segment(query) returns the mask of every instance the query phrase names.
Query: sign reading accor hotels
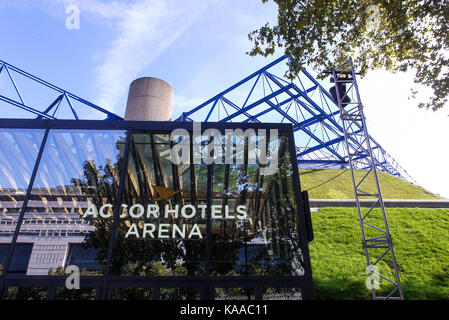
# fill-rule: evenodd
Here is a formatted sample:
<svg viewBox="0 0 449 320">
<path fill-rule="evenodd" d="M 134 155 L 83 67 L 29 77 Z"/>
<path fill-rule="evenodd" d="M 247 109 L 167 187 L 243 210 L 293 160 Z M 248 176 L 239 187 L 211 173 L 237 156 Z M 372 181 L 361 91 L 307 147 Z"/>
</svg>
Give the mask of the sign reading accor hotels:
<svg viewBox="0 0 449 320">
<path fill-rule="evenodd" d="M 257 136 L 254 129 L 248 129 L 244 131 L 240 129 L 226 129 L 224 136 L 218 129 L 208 129 L 201 133 L 201 123 L 194 122 L 192 136 L 186 129 L 177 129 L 172 131 L 170 139 L 173 143 L 170 152 L 170 160 L 174 165 L 191 164 L 191 158 L 193 158 L 193 164 L 223 164 L 223 159 L 225 164 L 243 164 L 245 160 L 250 164 L 257 164 L 261 175 L 273 175 L 278 168 L 278 159 L 279 149 L 278 132 L 275 128 L 270 130 L 268 142 L 266 129 L 257 129 Z M 130 206 L 126 204 L 121 205 L 120 219 L 125 219 L 129 228 L 124 238 L 138 239 L 147 238 L 157 239 L 194 238 L 204 238 L 197 223 L 198 219 L 206 219 L 207 206 L 203 204 L 195 206 L 189 204 L 181 206 L 165 204 L 164 211 L 158 204 L 152 203 L 145 206 L 141 204 L 134 204 Z M 245 205 L 238 205 L 231 211 L 228 205 L 212 205 L 210 209 L 211 219 L 242 220 L 247 219 L 247 210 Z M 114 210 L 113 204 L 103 204 L 99 209 L 95 204 L 91 204 L 83 214 L 83 218 L 94 219 L 112 219 Z M 152 200 L 156 202 L 169 199 L 161 194 L 159 198 Z M 174 221 L 178 219 L 183 223 L 164 223 L 164 221 Z M 193 144 L 193 157 L 190 153 Z M 175 194 L 170 189 L 168 194 Z M 138 218 L 142 221 L 135 222 Z M 166 187 L 155 187 L 161 189 Z"/>
<path fill-rule="evenodd" d="M 199 216 L 202 219 L 206 219 L 206 212 L 207 206 L 201 204 L 196 207 L 189 204 L 183 206 L 175 205 L 173 209 L 167 204 L 162 215 L 160 208 L 157 204 L 148 204 L 146 207 L 140 204 L 135 204 L 130 207 L 122 203 L 122 212 L 119 219 L 145 219 L 145 223 L 141 223 L 142 228 L 139 228 L 139 222 L 135 222 L 131 223 L 125 237 L 138 239 L 142 238 L 163 239 L 167 239 L 182 238 L 186 239 L 197 238 L 204 238 L 197 223 L 188 223 L 189 218 L 197 221 Z M 211 205 L 211 219 L 242 220 L 247 218 L 246 206 L 242 205 L 237 206 L 235 214 L 231 213 L 228 205 L 225 206 L 224 214 L 222 214 L 222 205 Z M 113 206 L 110 204 L 104 204 L 97 210 L 96 204 L 91 204 L 83 215 L 83 218 L 102 219 L 111 219 L 113 216 Z M 179 224 L 160 223 L 161 219 L 161 215 L 166 219 L 181 219 L 185 223 Z M 128 209 L 126 213 L 124 209 Z"/>
</svg>

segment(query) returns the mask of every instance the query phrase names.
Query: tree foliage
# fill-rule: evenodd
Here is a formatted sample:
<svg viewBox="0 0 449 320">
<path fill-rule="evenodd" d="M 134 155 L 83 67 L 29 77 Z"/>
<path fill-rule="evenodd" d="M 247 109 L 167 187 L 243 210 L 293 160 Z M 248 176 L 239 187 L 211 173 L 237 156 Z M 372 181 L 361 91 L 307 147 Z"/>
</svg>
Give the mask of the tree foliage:
<svg viewBox="0 0 449 320">
<path fill-rule="evenodd" d="M 368 70 L 383 68 L 392 72 L 415 70 L 415 83 L 424 85 L 433 89 L 433 95 L 428 102 L 421 102 L 419 106 L 436 110 L 442 108 L 449 96 L 449 0 L 409 0 L 405 1 L 391 0 L 273 0 L 278 6 L 278 16 L 277 25 L 273 26 L 267 24 L 249 34 L 249 39 L 255 44 L 249 54 L 253 56 L 258 55 L 268 56 L 275 52 L 276 47 L 284 48 L 285 54 L 291 57 L 288 77 L 294 77 L 306 64 L 319 72 L 331 69 L 352 57 L 355 66 L 364 76 Z M 270 0 L 261 0 L 265 3 Z"/>
</svg>

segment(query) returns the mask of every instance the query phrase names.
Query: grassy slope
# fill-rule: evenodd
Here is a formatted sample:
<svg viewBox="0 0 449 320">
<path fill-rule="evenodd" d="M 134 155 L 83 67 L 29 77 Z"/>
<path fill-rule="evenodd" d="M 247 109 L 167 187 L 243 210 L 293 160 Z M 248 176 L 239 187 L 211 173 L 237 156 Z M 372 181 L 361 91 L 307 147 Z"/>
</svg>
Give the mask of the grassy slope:
<svg viewBox="0 0 449 320">
<path fill-rule="evenodd" d="M 423 209 L 391 208 L 388 211 L 389 222 L 395 245 L 395 251 L 400 270 L 401 279 L 406 299 L 449 299 L 449 209 Z M 318 212 L 312 213 L 315 237 L 314 241 L 310 245 L 312 268 L 317 299 L 371 299 L 370 292 L 365 287 L 365 280 L 368 274 L 364 273 L 366 264 L 361 243 L 360 228 L 357 217 L 356 210 L 352 208 L 323 208 Z M 384 263 L 380 265 L 381 272 L 388 272 L 392 277 L 391 268 Z M 380 287 L 387 287 L 384 280 Z"/>
<path fill-rule="evenodd" d="M 379 172 L 379 176 L 383 197 L 386 199 L 442 199 L 437 195 L 433 194 L 422 188 L 406 182 L 383 172 Z M 309 198 L 314 199 L 353 199 L 354 195 L 352 187 L 351 171 L 345 171 L 342 175 L 319 187 L 309 190 Z M 300 170 L 301 189 L 307 190 L 324 182 L 334 177 L 344 170 Z M 372 173 L 364 184 L 366 192 L 374 191 L 375 185 Z M 365 171 L 358 171 L 356 174 L 362 178 Z"/>
</svg>

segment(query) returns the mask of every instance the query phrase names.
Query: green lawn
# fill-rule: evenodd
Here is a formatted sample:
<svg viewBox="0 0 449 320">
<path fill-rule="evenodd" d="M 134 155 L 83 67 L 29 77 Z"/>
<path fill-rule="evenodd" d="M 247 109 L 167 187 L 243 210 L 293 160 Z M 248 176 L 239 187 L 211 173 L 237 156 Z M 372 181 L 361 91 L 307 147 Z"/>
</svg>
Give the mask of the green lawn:
<svg viewBox="0 0 449 320">
<path fill-rule="evenodd" d="M 449 299 L 449 209 L 423 209 L 391 208 L 387 210 L 391 231 L 395 245 L 395 250 L 405 297 L 407 299 Z M 360 228 L 355 208 L 323 208 L 318 212 L 312 213 L 315 238 L 310 244 L 312 269 L 317 299 L 371 299 L 370 291 L 365 287 L 365 280 L 369 274 L 365 273 L 366 264 L 361 243 L 361 237 Z M 380 271 L 392 275 L 392 269 L 385 263 L 381 263 Z M 381 281 L 381 289 L 387 287 L 386 281 Z"/>
<path fill-rule="evenodd" d="M 309 199 L 353 199 L 354 197 L 351 175 L 349 170 L 343 173 L 344 170 L 310 170 L 302 169 L 300 172 L 301 190 L 307 190 L 327 181 L 341 173 L 341 175 L 319 187 L 309 190 Z M 413 184 L 406 182 L 387 173 L 378 172 L 382 192 L 384 199 L 441 199 L 443 198 Z M 369 177 L 363 184 L 364 189 L 369 192 L 375 191 L 375 186 L 373 176 L 371 173 Z M 358 170 L 356 174 L 358 178 L 362 178 L 366 171 Z"/>
</svg>

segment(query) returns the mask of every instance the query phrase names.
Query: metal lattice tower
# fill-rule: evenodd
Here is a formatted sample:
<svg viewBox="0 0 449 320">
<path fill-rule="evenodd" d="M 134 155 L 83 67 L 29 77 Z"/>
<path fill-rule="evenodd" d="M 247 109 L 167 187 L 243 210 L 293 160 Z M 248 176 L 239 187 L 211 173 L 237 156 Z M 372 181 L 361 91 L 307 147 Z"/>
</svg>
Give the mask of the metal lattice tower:
<svg viewBox="0 0 449 320">
<path fill-rule="evenodd" d="M 372 291 L 373 299 L 403 299 L 402 289 L 391 236 L 377 173 L 375 160 L 368 133 L 364 114 L 352 61 L 350 60 L 331 72 L 335 83 L 334 90 L 337 99 L 344 130 L 345 142 L 349 166 L 351 173 L 362 236 L 362 242 L 364 249 L 369 277 L 368 286 Z M 377 282 L 381 278 L 394 286 L 385 297 L 378 297 L 376 290 L 381 289 Z M 375 190 L 366 189 L 364 184 L 371 175 L 375 182 Z M 371 207 L 363 208 L 359 201 L 362 197 L 373 201 Z M 355 169 L 365 168 L 362 174 Z M 392 269 L 393 277 L 388 273 L 388 269 Z M 380 272 L 380 268 L 385 269 Z"/>
</svg>

